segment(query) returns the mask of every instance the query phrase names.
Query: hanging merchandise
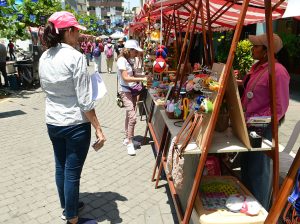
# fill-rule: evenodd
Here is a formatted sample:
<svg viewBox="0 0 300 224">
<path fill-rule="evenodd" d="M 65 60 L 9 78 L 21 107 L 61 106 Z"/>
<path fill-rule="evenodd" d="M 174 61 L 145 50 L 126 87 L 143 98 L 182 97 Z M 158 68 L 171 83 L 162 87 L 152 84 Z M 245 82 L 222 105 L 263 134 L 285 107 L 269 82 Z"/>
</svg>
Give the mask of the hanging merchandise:
<svg viewBox="0 0 300 224">
<path fill-rule="evenodd" d="M 155 23 L 153 26 L 153 27 L 155 30 L 159 30 L 160 28 L 160 24 L 159 23 Z"/>
<path fill-rule="evenodd" d="M 5 7 L 3 6 L 7 6 L 7 1 L 5 0 L 0 0 L 0 6 Z"/>
<path fill-rule="evenodd" d="M 165 70 L 166 66 L 166 62 L 163 58 L 159 57 L 161 58 L 158 58 L 154 61 L 153 66 L 153 68 L 154 72 L 159 73 L 161 73 Z"/>
<path fill-rule="evenodd" d="M 155 41 L 158 42 L 159 41 L 161 36 L 160 37 L 160 32 L 157 30 L 153 31 L 152 31 L 150 35 L 150 37 L 151 41 Z"/>
<path fill-rule="evenodd" d="M 158 44 L 158 49 L 161 49 L 159 48 L 163 49 L 166 54 L 168 54 L 168 50 L 166 46 L 160 44 L 159 46 Z"/>
<path fill-rule="evenodd" d="M 30 14 L 29 19 L 30 17 L 30 21 L 35 22 L 36 22 L 36 15 L 34 15 Z"/>
<path fill-rule="evenodd" d="M 161 57 L 165 59 L 167 56 L 166 52 L 161 48 L 159 48 L 156 52 L 156 57 Z"/>
</svg>

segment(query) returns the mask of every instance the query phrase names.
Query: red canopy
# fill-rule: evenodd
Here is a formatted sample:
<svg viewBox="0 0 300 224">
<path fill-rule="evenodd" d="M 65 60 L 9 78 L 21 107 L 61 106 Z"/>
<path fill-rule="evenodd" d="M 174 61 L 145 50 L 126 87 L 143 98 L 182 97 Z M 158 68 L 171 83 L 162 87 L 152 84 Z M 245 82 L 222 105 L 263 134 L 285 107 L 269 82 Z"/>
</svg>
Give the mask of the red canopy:
<svg viewBox="0 0 300 224">
<path fill-rule="evenodd" d="M 153 2 L 153 0 L 145 4 L 140 14 L 136 17 L 132 27 L 131 28 L 135 29 L 144 25 L 147 24 L 147 18 L 150 13 L 150 19 L 154 20 L 160 19 L 161 13 L 162 13 L 164 18 L 174 14 L 180 22 L 180 25 L 183 30 L 187 25 L 188 18 L 191 14 L 192 9 L 198 1 L 178 0 L 157 0 Z M 209 7 L 211 20 L 212 22 L 211 27 L 213 31 L 228 29 L 234 29 L 236 25 L 241 11 L 242 5 L 242 0 L 209 0 Z M 250 0 L 250 3 L 247 12 L 245 20 L 244 25 L 254 24 L 255 23 L 264 22 L 265 18 L 264 0 Z M 272 15 L 274 20 L 275 19 L 281 18 L 285 10 L 287 3 L 279 0 L 271 0 L 274 9 Z M 206 5 L 207 0 L 202 0 L 203 4 L 205 22 L 207 20 L 207 14 Z M 199 15 L 198 23 L 196 29 L 201 30 L 201 18 Z M 206 23 L 207 28 L 207 22 Z"/>
</svg>

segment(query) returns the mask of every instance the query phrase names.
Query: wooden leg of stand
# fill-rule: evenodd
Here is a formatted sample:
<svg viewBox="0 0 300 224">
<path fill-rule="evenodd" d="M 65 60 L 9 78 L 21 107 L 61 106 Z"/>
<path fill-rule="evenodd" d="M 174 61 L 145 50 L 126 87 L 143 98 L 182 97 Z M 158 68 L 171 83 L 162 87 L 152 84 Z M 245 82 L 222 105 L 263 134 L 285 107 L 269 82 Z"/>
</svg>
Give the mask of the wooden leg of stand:
<svg viewBox="0 0 300 224">
<path fill-rule="evenodd" d="M 161 163 L 162 153 L 164 149 L 167 135 L 168 130 L 166 124 L 163 131 L 162 139 L 157 153 L 155 165 L 153 170 L 152 179 L 151 179 L 153 183 L 155 176 L 156 170 L 160 163 Z"/>
<path fill-rule="evenodd" d="M 168 152 L 168 149 L 170 141 L 171 136 L 170 132 L 167 131 L 166 136 L 165 143 L 162 151 L 161 156 L 159 167 L 158 174 L 157 173 L 155 188 L 157 188 L 159 180 L 160 180 L 161 173 L 163 169 L 163 164 L 166 157 L 166 153 Z"/>
<path fill-rule="evenodd" d="M 163 161 L 161 160 L 159 167 L 157 178 L 156 177 L 155 189 L 157 189 L 158 183 L 160 179 L 160 177 L 163 167 Z"/>
<path fill-rule="evenodd" d="M 146 122 L 146 128 L 144 136 L 143 143 L 142 142 L 143 146 L 146 142 L 147 132 L 148 134 L 149 128 L 149 123 L 151 122 L 154 110 L 155 104 L 152 100 L 151 104 L 150 111 L 148 118 Z"/>
<path fill-rule="evenodd" d="M 299 148 L 295 158 L 283 183 L 281 187 L 278 195 L 271 208 L 266 220 L 265 219 L 265 223 L 270 224 L 276 224 L 279 217 L 287 202 L 288 195 L 290 194 L 292 190 L 295 183 L 295 179 L 297 174 L 297 172 L 300 166 L 300 148 Z"/>
</svg>

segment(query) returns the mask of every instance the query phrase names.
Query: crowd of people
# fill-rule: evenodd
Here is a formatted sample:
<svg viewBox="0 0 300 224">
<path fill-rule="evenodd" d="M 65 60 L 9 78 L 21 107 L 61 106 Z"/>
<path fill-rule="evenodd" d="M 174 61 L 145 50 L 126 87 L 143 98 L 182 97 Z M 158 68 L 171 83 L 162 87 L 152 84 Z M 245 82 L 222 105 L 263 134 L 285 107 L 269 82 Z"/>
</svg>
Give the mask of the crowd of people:
<svg viewBox="0 0 300 224">
<path fill-rule="evenodd" d="M 112 39 L 111 38 L 103 39 L 100 37 L 88 36 L 84 36 L 84 35 L 79 37 L 79 43 L 77 47 L 76 47 L 80 52 L 84 54 L 86 58 L 87 64 L 89 67 L 91 61 L 95 61 L 94 62 L 95 71 L 102 72 L 103 65 L 101 65 L 101 61 L 103 56 L 105 58 L 107 71 L 110 75 L 113 71 L 113 63 L 118 59 L 114 57 L 116 52 L 117 57 L 118 57 L 122 49 L 126 40 L 126 38 L 121 38 L 117 40 L 115 44 L 114 44 Z"/>
</svg>

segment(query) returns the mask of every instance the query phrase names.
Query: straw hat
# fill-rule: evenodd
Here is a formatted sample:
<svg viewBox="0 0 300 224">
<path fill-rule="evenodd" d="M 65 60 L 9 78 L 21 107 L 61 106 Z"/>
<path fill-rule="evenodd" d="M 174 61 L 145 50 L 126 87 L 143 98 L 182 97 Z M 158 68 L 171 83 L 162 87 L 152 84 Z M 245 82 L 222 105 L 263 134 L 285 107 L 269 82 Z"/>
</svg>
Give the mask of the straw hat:
<svg viewBox="0 0 300 224">
<path fill-rule="evenodd" d="M 268 42 L 266 33 L 261 35 L 249 35 L 249 41 L 254 45 L 263 45 L 267 47 L 268 47 Z M 281 38 L 276 34 L 273 33 L 274 51 L 276 53 L 277 53 L 282 49 L 283 45 Z"/>
</svg>

